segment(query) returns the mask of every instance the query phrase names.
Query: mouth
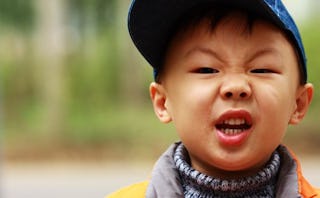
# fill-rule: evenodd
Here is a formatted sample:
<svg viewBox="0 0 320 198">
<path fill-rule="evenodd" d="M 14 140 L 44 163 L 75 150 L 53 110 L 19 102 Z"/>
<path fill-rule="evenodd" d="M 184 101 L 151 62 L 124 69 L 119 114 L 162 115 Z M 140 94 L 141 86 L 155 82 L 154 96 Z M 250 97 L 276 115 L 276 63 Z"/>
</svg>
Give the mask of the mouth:
<svg viewBox="0 0 320 198">
<path fill-rule="evenodd" d="M 241 145 L 247 140 L 249 136 L 252 131 L 253 126 L 251 114 L 248 111 L 244 110 L 230 110 L 221 115 L 219 119 L 217 121 L 215 125 L 217 138 L 219 142 L 223 145 L 228 146 L 232 146 L 232 147 Z"/>
<path fill-rule="evenodd" d="M 228 118 L 224 119 L 214 126 L 218 129 L 218 130 L 227 135 L 231 135 L 230 136 L 239 134 L 250 129 L 252 126 L 251 121 L 250 121 L 244 117 L 235 117 L 233 118 Z"/>
</svg>

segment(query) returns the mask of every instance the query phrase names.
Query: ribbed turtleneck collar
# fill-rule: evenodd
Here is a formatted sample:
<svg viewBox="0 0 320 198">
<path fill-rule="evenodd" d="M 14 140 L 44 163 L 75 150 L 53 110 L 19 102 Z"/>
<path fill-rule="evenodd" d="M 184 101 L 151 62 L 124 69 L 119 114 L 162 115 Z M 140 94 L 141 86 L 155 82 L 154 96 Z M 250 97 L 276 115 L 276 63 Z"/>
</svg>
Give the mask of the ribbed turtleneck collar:
<svg viewBox="0 0 320 198">
<path fill-rule="evenodd" d="M 264 168 L 255 175 L 248 177 L 240 179 L 234 180 L 225 180 L 217 178 L 212 177 L 199 172 L 191 167 L 189 163 L 189 158 L 188 153 L 183 144 L 179 144 L 174 153 L 174 159 L 175 163 L 180 175 L 182 182 L 185 197 L 188 198 L 195 197 L 199 198 L 203 197 L 210 198 L 212 197 L 217 198 L 241 198 L 245 197 L 249 198 L 256 197 L 261 197 L 270 198 L 275 197 L 275 189 L 276 181 L 280 164 L 280 157 L 277 151 L 274 152 L 271 158 Z"/>
</svg>

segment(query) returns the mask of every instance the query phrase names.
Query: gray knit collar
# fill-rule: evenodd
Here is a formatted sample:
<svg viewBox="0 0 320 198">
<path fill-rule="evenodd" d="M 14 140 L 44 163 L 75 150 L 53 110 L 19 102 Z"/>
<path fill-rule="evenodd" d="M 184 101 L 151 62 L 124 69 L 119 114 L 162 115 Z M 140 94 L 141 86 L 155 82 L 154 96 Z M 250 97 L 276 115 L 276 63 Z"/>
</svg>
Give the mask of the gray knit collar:
<svg viewBox="0 0 320 198">
<path fill-rule="evenodd" d="M 204 174 L 192 168 L 189 163 L 189 157 L 188 153 L 183 144 L 179 144 L 174 153 L 174 158 L 175 164 L 179 172 L 181 178 L 184 191 L 185 198 L 198 197 L 196 198 L 204 197 L 209 198 L 214 197 L 233 198 L 248 197 L 246 198 L 258 197 L 262 197 L 269 198 L 275 197 L 275 189 L 277 177 L 280 165 L 280 157 L 277 151 L 274 152 L 271 158 L 264 168 L 257 173 L 256 175 L 240 179 L 234 180 L 225 180 L 217 178 L 212 177 Z"/>
</svg>

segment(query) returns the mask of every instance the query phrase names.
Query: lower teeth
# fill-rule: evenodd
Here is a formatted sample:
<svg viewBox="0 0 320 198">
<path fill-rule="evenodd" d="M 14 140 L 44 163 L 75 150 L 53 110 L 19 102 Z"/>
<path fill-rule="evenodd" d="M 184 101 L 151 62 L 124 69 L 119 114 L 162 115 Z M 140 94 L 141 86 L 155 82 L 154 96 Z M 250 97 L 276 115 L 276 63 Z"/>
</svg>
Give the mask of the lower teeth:
<svg viewBox="0 0 320 198">
<path fill-rule="evenodd" d="M 227 135 L 235 135 L 240 133 L 243 132 L 243 129 L 222 129 L 221 131 Z"/>
</svg>

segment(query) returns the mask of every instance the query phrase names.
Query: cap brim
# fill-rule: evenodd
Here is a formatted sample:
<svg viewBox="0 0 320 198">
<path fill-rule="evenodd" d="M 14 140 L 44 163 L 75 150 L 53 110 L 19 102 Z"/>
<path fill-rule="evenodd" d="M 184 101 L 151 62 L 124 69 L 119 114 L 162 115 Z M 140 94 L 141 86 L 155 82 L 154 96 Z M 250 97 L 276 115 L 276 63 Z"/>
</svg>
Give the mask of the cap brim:
<svg viewBox="0 0 320 198">
<path fill-rule="evenodd" d="M 159 1 L 145 0 L 140 0 L 132 3 L 129 14 L 128 19 L 129 32 L 133 41 L 140 52 L 153 67 L 158 67 L 161 62 L 163 51 L 166 47 L 169 37 L 181 15 L 185 13 L 196 5 L 203 3 L 222 3 L 226 4 L 226 1 L 218 0 L 196 0 L 198 1 L 190 0 L 163 0 Z M 270 12 L 264 3 L 259 0 L 251 1 L 253 0 L 237 0 L 235 1 L 227 1 L 235 6 L 243 7 L 250 10 L 257 12 L 262 15 L 269 16 Z"/>
</svg>

